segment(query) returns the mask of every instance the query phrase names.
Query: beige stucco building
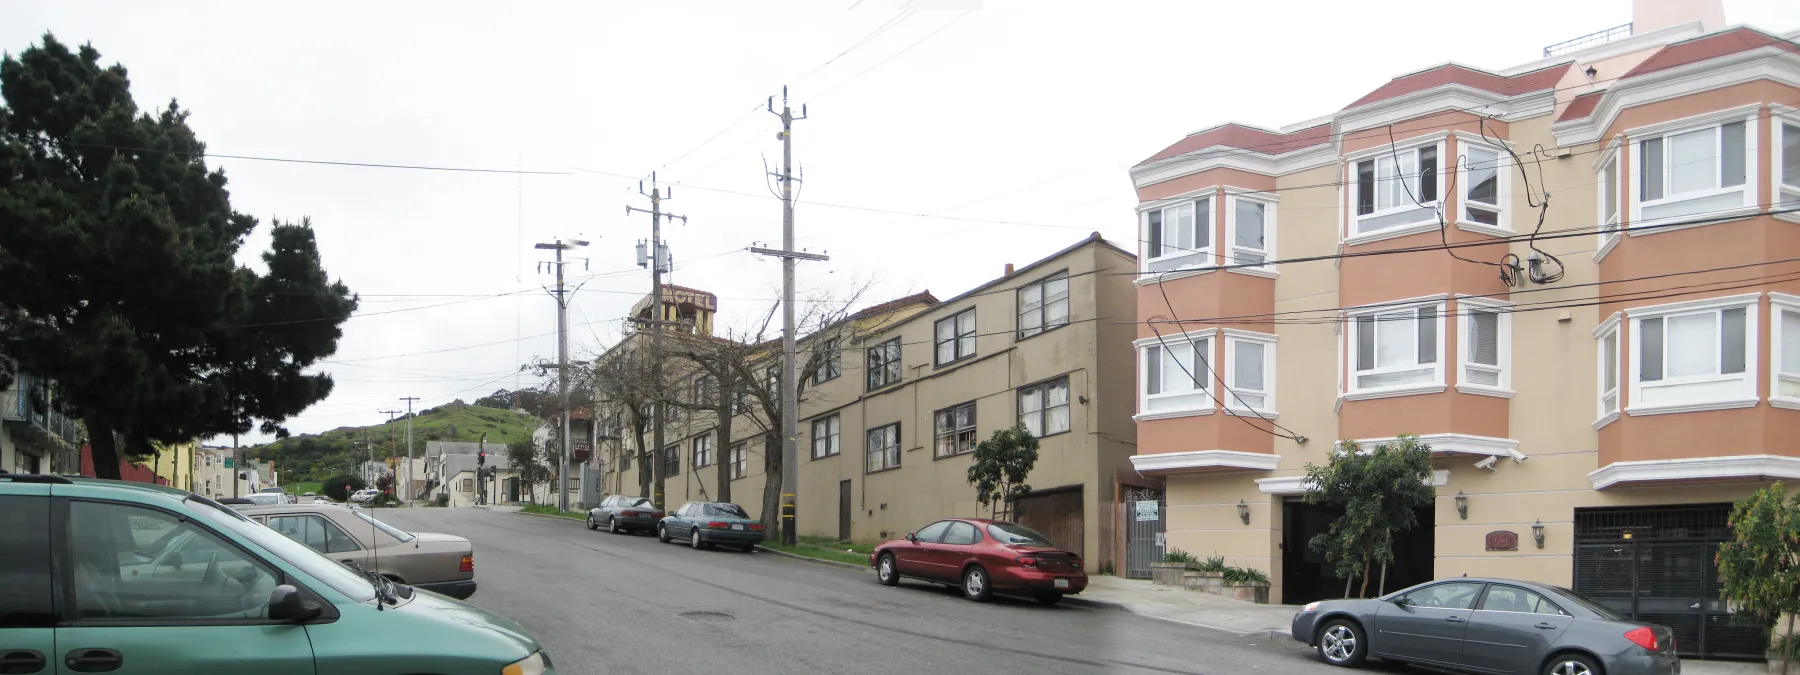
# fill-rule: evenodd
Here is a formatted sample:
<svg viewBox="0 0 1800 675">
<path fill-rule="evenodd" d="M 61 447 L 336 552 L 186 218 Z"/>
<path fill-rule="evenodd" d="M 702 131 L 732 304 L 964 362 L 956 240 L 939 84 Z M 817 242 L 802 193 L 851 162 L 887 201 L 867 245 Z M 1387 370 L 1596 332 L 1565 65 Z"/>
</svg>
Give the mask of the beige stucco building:
<svg viewBox="0 0 1800 675">
<path fill-rule="evenodd" d="M 1733 623 L 1718 596 L 1712 553 L 1725 536 L 1729 504 L 1774 479 L 1800 479 L 1800 265 L 1800 137 L 1800 46 L 1750 28 L 1725 28 L 1716 3 L 1640 2 L 1634 24 L 1547 52 L 1543 60 L 1495 72 L 1449 63 L 1398 76 L 1333 115 L 1276 130 L 1229 123 L 1193 133 L 1135 167 L 1143 273 L 1138 292 L 1138 453 L 1132 464 L 1162 485 L 1145 485 L 1138 498 L 1161 502 L 1166 546 L 1268 572 L 1278 603 L 1337 597 L 1345 591 L 1306 544 L 1335 515 L 1302 503 L 1304 466 L 1326 462 L 1337 438 L 1376 443 L 1403 433 L 1422 434 L 1434 450 L 1436 502 L 1402 543 L 1386 588 L 1463 574 L 1520 578 L 1572 587 L 1628 615 L 1672 626 L 1685 656 L 1760 658 L 1764 643 L 1758 629 Z"/>
<path fill-rule="evenodd" d="M 798 519 L 800 534 L 865 542 L 900 536 L 939 518 L 985 514 L 966 478 L 972 446 L 1001 428 L 1023 423 L 1041 436 L 1040 457 L 1028 481 L 1035 493 L 1024 502 L 1021 520 L 1093 560 L 1102 557 L 1102 524 L 1116 500 L 1114 475 L 1133 453 L 1132 393 L 1128 377 L 1132 361 L 1134 256 L 1094 235 L 1046 257 L 942 302 L 926 292 L 863 309 L 833 328 L 803 338 L 801 353 L 821 348 L 837 354 L 807 385 L 800 412 Z M 761 512 L 765 445 L 755 412 L 735 416 L 732 448 L 713 447 L 718 422 L 709 412 L 688 411 L 669 424 L 665 438 L 678 471 L 665 480 L 665 503 L 675 505 L 717 493 L 714 462 L 732 462 L 732 498 L 755 514 Z M 601 457 L 613 457 L 607 468 L 608 493 L 636 494 L 641 461 L 620 467 L 615 448 L 634 444 L 628 429 L 621 434 L 602 409 Z M 698 308 L 710 300 L 689 298 L 687 304 Z M 848 339 L 833 350 L 823 340 Z"/>
</svg>

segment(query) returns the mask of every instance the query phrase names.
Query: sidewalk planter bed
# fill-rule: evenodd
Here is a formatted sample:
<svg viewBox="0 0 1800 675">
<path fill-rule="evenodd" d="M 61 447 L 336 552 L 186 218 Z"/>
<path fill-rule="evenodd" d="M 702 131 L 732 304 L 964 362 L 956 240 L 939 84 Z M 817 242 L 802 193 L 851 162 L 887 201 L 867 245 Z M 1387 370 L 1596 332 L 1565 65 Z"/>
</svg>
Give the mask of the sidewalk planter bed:
<svg viewBox="0 0 1800 675">
<path fill-rule="evenodd" d="M 1188 564 L 1184 562 L 1155 562 L 1150 564 L 1153 583 L 1158 585 L 1179 586 L 1184 584 L 1184 575 L 1187 571 Z"/>
<path fill-rule="evenodd" d="M 1241 601 L 1252 602 L 1259 604 L 1268 604 L 1270 583 L 1266 581 L 1242 581 L 1238 582 L 1224 582 L 1221 587 L 1220 595 Z"/>
<path fill-rule="evenodd" d="M 1182 574 L 1181 585 L 1190 590 L 1206 592 L 1216 595 L 1222 595 L 1218 590 L 1223 583 L 1223 573 L 1211 571 L 1189 571 Z"/>
</svg>

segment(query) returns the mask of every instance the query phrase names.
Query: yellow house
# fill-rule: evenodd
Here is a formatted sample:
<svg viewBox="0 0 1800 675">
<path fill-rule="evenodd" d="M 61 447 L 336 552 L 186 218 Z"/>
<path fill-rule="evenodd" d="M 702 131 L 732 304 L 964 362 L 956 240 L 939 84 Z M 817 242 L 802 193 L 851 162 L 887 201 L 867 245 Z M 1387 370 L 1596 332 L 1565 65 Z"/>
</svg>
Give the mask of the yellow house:
<svg viewBox="0 0 1800 675">
<path fill-rule="evenodd" d="M 194 483 L 197 440 L 173 444 L 155 444 L 156 451 L 150 464 L 155 475 L 167 481 L 169 486 L 192 491 Z"/>
</svg>

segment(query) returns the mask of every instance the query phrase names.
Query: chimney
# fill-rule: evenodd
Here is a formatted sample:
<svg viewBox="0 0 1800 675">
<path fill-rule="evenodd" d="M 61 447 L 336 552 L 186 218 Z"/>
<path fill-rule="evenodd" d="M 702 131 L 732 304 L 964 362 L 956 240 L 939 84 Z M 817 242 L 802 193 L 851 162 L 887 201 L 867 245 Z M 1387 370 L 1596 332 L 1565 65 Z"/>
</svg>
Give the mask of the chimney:
<svg viewBox="0 0 1800 675">
<path fill-rule="evenodd" d="M 1004 276 L 1009 276 L 1013 275 L 1014 271 L 1014 265 L 1011 263 L 1006 263 L 1004 269 Z"/>
</svg>

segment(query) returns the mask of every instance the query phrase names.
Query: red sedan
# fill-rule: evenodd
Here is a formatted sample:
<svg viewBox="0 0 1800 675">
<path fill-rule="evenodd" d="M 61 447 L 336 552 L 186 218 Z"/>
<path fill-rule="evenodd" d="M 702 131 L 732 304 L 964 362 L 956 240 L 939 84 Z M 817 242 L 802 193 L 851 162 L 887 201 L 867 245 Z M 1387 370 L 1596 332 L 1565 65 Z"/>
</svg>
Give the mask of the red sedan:
<svg viewBox="0 0 1800 675">
<path fill-rule="evenodd" d="M 882 584 L 895 587 L 903 577 L 960 587 L 967 598 L 981 603 L 994 594 L 1031 596 L 1046 605 L 1057 603 L 1064 595 L 1080 593 L 1088 583 L 1079 554 L 1058 548 L 1040 533 L 1019 524 L 982 519 L 951 519 L 935 522 L 902 539 L 885 542 L 874 549 L 869 560 Z"/>
</svg>

